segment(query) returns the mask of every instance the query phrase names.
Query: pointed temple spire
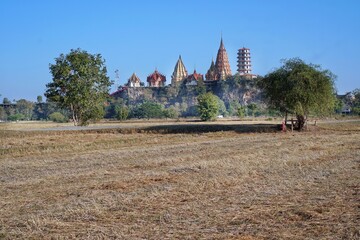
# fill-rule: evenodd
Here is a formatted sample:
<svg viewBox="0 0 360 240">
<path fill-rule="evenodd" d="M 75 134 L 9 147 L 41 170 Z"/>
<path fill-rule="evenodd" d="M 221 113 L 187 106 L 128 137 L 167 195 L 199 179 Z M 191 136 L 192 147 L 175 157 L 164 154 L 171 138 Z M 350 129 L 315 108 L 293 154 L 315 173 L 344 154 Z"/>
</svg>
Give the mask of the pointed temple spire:
<svg viewBox="0 0 360 240">
<path fill-rule="evenodd" d="M 206 78 L 208 81 L 215 80 L 226 80 L 227 76 L 232 75 L 231 72 L 230 66 L 227 53 L 225 48 L 224 45 L 222 35 L 221 38 L 219 49 L 217 55 L 215 65 L 213 59 L 210 68 L 206 74 Z"/>
<path fill-rule="evenodd" d="M 216 70 L 214 61 L 213 58 L 209 69 L 205 75 L 206 79 L 206 80 L 210 81 L 208 80 L 216 80 Z"/>
<path fill-rule="evenodd" d="M 187 71 L 182 61 L 181 55 L 179 55 L 179 58 L 175 66 L 174 71 L 171 77 L 171 84 L 174 85 L 181 81 L 185 79 L 188 75 Z"/>
<path fill-rule="evenodd" d="M 227 76 L 232 75 L 231 72 L 230 66 L 227 53 L 223 43 L 223 40 L 221 36 L 221 40 L 219 49 L 217 55 L 215 66 L 217 74 L 217 79 L 214 80 L 225 80 Z"/>
</svg>

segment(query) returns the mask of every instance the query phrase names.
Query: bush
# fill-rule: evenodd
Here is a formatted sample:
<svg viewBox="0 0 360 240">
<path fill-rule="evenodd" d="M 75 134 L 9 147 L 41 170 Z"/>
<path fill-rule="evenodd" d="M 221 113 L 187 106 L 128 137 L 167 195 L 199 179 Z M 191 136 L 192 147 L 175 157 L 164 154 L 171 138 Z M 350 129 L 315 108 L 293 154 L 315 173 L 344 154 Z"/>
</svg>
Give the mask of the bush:
<svg viewBox="0 0 360 240">
<path fill-rule="evenodd" d="M 140 105 L 139 105 L 132 109 L 131 117 L 140 118 L 148 118 L 146 119 L 155 118 L 163 118 L 164 116 L 163 106 L 160 104 L 153 102 L 146 101 Z"/>
<path fill-rule="evenodd" d="M 68 119 L 61 113 L 59 112 L 55 112 L 49 115 L 49 120 L 50 120 L 54 122 L 61 123 L 67 122 Z"/>
<path fill-rule="evenodd" d="M 8 118 L 9 121 L 14 121 L 25 120 L 25 115 L 18 113 L 16 114 L 10 115 Z"/>
<path fill-rule="evenodd" d="M 205 121 L 214 120 L 218 114 L 219 110 L 219 104 L 218 97 L 215 95 L 209 92 L 198 96 L 197 101 L 198 99 L 198 102 L 197 109 L 200 115 L 201 120 Z"/>
<path fill-rule="evenodd" d="M 246 108 L 245 107 L 240 105 L 237 110 L 237 115 L 240 119 L 241 118 L 245 117 Z"/>
<path fill-rule="evenodd" d="M 121 120 L 125 120 L 127 119 L 129 115 L 129 111 L 127 107 L 125 106 L 121 106 L 117 105 L 115 108 L 115 114 L 117 119 L 121 121 Z"/>
<path fill-rule="evenodd" d="M 175 119 L 179 117 L 179 111 L 173 106 L 170 107 L 166 109 L 164 109 L 163 114 L 166 118 L 170 118 Z"/>
</svg>

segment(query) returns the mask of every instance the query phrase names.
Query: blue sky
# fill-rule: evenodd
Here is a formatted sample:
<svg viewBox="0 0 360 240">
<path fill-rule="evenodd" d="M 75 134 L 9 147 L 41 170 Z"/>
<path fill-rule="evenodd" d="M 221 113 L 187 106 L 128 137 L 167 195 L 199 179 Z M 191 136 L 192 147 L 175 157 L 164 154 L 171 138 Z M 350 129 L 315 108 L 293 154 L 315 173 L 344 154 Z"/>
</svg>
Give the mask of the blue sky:
<svg viewBox="0 0 360 240">
<path fill-rule="evenodd" d="M 174 67 L 180 53 L 189 73 L 195 69 L 199 72 L 205 74 L 217 52 L 222 34 L 229 58 L 232 72 L 236 74 L 236 51 L 243 46 L 251 48 L 253 73 L 263 75 L 268 73 L 281 65 L 280 60 L 286 58 L 299 57 L 309 63 L 320 64 L 324 69 L 328 69 L 338 76 L 336 84 L 339 93 L 344 93 L 360 87 L 359 71 L 360 65 L 360 0 L 246 0 L 224 0 L 220 1 L 190 0 L 174 1 L 169 0 L 137 1 L 53 0 L 49 1 L 33 0 L 0 0 L 0 99 L 7 96 L 10 100 L 23 98 L 35 101 L 38 95 L 44 95 L 46 83 L 50 82 L 49 64 L 62 53 L 67 53 L 72 49 L 80 48 L 93 54 L 100 53 L 106 61 L 109 77 L 115 81 L 115 69 L 119 70 L 120 80 L 113 86 L 112 91 L 118 84 L 123 84 L 135 71 L 143 82 L 155 68 L 166 75 L 168 84 Z"/>
</svg>

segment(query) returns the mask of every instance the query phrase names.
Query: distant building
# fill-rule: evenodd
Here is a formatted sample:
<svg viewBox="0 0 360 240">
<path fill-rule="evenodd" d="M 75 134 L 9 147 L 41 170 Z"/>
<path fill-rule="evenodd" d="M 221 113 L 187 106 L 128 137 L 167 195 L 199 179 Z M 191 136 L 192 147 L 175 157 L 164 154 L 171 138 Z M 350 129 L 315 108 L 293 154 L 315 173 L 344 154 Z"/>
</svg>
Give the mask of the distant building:
<svg viewBox="0 0 360 240">
<path fill-rule="evenodd" d="M 237 62 L 238 62 L 237 68 L 238 66 L 237 72 L 238 72 L 240 76 L 244 76 L 248 78 L 256 78 L 256 75 L 252 74 L 252 67 L 251 60 L 250 49 L 244 47 L 238 50 Z"/>
<path fill-rule="evenodd" d="M 124 84 L 128 87 L 140 87 L 142 85 L 139 77 L 138 77 L 134 72 L 128 80 L 127 84 Z"/>
<path fill-rule="evenodd" d="M 194 70 L 193 74 L 189 75 L 184 81 L 185 85 L 197 85 L 198 83 L 198 81 L 203 81 L 204 79 L 203 75 L 196 72 L 196 70 Z"/>
<path fill-rule="evenodd" d="M 227 53 L 223 43 L 223 39 L 221 38 L 220 46 L 217 55 L 216 61 L 214 67 L 213 65 L 213 61 L 206 75 L 206 80 L 210 81 L 217 80 L 226 80 L 227 77 L 232 75 L 230 66 Z"/>
<path fill-rule="evenodd" d="M 205 73 L 206 80 L 210 81 L 215 80 L 217 79 L 217 75 L 214 61 L 212 60 L 210 67 L 206 74 Z"/>
<path fill-rule="evenodd" d="M 156 70 L 154 72 L 147 77 L 148 86 L 151 87 L 164 87 L 165 85 L 166 79 L 165 75 L 164 75 L 160 73 Z"/>
<path fill-rule="evenodd" d="M 184 65 L 182 60 L 181 55 L 180 55 L 178 60 L 175 66 L 174 71 L 171 77 L 171 84 L 174 85 L 175 85 L 184 80 L 188 75 L 187 71 Z"/>
</svg>

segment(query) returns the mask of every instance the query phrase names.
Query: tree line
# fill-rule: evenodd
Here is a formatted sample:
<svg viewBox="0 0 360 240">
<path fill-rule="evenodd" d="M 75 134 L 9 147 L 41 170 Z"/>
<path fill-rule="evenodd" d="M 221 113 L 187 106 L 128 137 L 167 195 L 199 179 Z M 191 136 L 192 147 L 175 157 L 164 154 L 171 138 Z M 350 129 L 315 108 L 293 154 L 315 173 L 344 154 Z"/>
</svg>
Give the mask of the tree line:
<svg viewBox="0 0 360 240">
<path fill-rule="evenodd" d="M 105 61 L 100 54 L 92 54 L 80 49 L 76 49 L 65 55 L 61 54 L 49 68 L 52 75 L 52 81 L 47 84 L 45 93 L 46 101 L 44 103 L 40 95 L 35 103 L 22 99 L 12 103 L 5 97 L 0 108 L 0 120 L 41 120 L 66 121 L 70 118 L 75 125 L 85 125 L 103 118 L 115 118 L 121 120 L 132 118 L 175 118 L 187 116 L 198 116 L 204 121 L 213 120 L 219 115 L 228 116 L 226 115 L 243 117 L 247 115 L 254 116 L 259 113 L 278 114 L 286 118 L 288 114 L 295 115 L 298 129 L 302 129 L 309 115 L 313 114 L 320 115 L 325 115 L 333 113 L 343 107 L 344 103 L 336 98 L 335 82 L 336 77 L 331 71 L 322 69 L 319 65 L 309 64 L 298 58 L 284 60 L 281 67 L 264 76 L 252 81 L 253 86 L 261 90 L 261 98 L 266 107 L 253 103 L 242 105 L 237 102 L 229 102 L 225 104 L 220 98 L 208 91 L 201 82 L 196 88 L 197 104 L 191 108 L 177 104 L 166 108 L 162 104 L 150 101 L 145 101 L 140 104 L 129 106 L 121 99 L 115 99 L 109 98 L 110 87 L 113 83 L 107 75 Z M 350 104 L 355 114 L 360 114 L 360 92 L 357 88 L 353 93 Z M 219 83 L 220 87 L 231 87 L 230 84 L 240 84 L 235 80 L 226 85 Z"/>
</svg>

